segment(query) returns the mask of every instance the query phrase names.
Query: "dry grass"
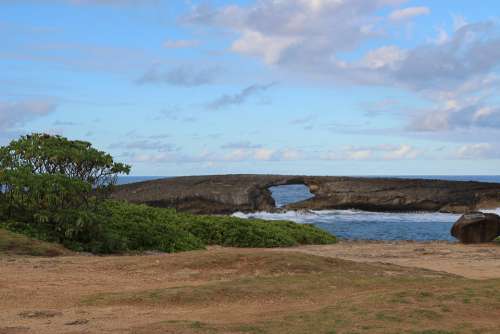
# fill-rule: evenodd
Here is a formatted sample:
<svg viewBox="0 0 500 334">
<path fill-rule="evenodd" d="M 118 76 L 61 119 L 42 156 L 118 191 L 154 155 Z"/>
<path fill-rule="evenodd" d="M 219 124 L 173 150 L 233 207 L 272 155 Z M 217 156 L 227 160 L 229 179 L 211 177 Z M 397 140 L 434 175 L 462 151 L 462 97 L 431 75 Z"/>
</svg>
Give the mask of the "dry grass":
<svg viewBox="0 0 500 334">
<path fill-rule="evenodd" d="M 45 278 L 45 283 L 38 287 L 40 292 L 28 301 L 14 292 L 0 301 L 0 325 L 0 333 L 122 333 L 153 334 L 252 333 L 256 334 L 325 333 L 398 333 L 421 334 L 470 333 L 500 333 L 500 279 L 486 280 L 472 280 L 449 274 L 422 269 L 400 267 L 388 264 L 362 263 L 291 252 L 217 248 L 212 250 L 171 255 L 124 257 L 75 257 L 55 259 L 38 270 L 33 268 L 37 259 L 0 264 L 9 273 L 13 270 L 26 277 L 16 284 L 9 284 L 0 277 L 0 285 L 15 290 L 25 289 L 28 283 Z M 47 309 L 62 313 L 48 321 L 44 319 L 26 319 L 19 316 L 22 312 L 33 312 Z M 89 274 L 88 280 L 73 282 L 78 276 L 74 271 Z"/>
<path fill-rule="evenodd" d="M 59 245 L 40 241 L 29 238 L 23 235 L 14 233 L 0 228 L 0 254 L 18 255 L 41 256 L 51 257 L 52 256 L 68 255 L 71 252 Z"/>
</svg>

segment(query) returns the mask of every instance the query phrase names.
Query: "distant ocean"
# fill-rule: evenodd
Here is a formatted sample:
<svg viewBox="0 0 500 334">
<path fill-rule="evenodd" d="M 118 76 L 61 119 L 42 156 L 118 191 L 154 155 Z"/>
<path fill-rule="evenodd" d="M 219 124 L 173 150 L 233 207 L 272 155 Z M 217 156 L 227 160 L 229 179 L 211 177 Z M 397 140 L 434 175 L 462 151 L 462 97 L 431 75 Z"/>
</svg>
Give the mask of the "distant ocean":
<svg viewBox="0 0 500 334">
<path fill-rule="evenodd" d="M 463 181 L 472 181 L 485 182 L 500 183 L 500 175 L 409 175 L 407 176 L 365 176 L 368 177 L 392 177 L 399 178 L 422 179 L 436 179 L 440 180 Z M 146 181 L 164 178 L 168 178 L 165 176 L 124 176 L 118 178 L 118 184 L 126 184 Z"/>
<path fill-rule="evenodd" d="M 382 240 L 391 241 L 402 240 L 425 241 L 456 241 L 450 234 L 451 227 L 461 215 L 437 213 L 378 213 L 355 210 L 326 210 L 307 213 L 291 211 L 280 213 L 257 212 L 252 214 L 236 213 L 234 215 L 243 218 L 259 218 L 273 220 L 290 220 L 303 224 L 312 224 L 329 232 L 343 239 L 356 240 Z M 300 185 L 291 185 L 272 188 L 271 190 L 278 206 L 281 206 L 306 199 L 312 196 L 307 187 Z M 472 181 L 500 183 L 500 175 L 441 175 L 423 176 L 414 175 L 410 176 L 368 176 L 372 177 L 390 177 L 420 179 L 431 179 L 457 181 Z M 144 177 L 120 177 L 118 183 L 123 184 L 153 180 L 163 177 L 142 176 Z M 500 214 L 500 209 L 490 211 Z"/>
</svg>

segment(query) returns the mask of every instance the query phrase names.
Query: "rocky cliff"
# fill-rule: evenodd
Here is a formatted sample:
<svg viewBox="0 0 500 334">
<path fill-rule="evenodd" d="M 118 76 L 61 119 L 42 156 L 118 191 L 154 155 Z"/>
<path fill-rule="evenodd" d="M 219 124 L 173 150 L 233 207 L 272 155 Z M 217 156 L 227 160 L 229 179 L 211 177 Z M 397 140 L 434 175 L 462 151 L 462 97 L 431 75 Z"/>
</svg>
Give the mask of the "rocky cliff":
<svg viewBox="0 0 500 334">
<path fill-rule="evenodd" d="M 142 203 L 154 206 L 175 208 L 180 211 L 207 214 L 226 214 L 238 211 L 248 212 L 257 211 L 271 211 L 275 209 L 275 203 L 268 188 L 272 186 L 291 184 L 305 184 L 315 196 L 306 201 L 289 205 L 288 209 L 312 209 L 316 210 L 333 209 L 355 209 L 392 212 L 411 211 L 435 211 L 461 213 L 483 209 L 500 207 L 500 184 L 491 183 L 381 178 L 371 178 L 267 175 L 220 175 L 218 176 L 199 176 L 171 178 L 118 186 L 112 196 L 116 199 L 121 199 L 136 203 Z"/>
</svg>

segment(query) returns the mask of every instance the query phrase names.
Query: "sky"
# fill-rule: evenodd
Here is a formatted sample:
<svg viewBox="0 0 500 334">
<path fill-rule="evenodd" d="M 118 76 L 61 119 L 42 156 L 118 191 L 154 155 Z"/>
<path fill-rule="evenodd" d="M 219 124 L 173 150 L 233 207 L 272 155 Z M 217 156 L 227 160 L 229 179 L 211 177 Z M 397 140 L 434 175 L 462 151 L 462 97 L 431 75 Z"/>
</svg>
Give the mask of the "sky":
<svg viewBox="0 0 500 334">
<path fill-rule="evenodd" d="M 98 149 L 111 153 L 115 160 L 132 164 L 132 175 L 155 175 L 168 176 L 237 173 L 260 173 L 326 175 L 464 175 L 500 174 L 500 9 L 500 2 L 493 0 L 472 1 L 468 0 L 202 0 L 0 0 L 0 146 L 30 132 L 43 132 L 91 142 Z"/>
</svg>

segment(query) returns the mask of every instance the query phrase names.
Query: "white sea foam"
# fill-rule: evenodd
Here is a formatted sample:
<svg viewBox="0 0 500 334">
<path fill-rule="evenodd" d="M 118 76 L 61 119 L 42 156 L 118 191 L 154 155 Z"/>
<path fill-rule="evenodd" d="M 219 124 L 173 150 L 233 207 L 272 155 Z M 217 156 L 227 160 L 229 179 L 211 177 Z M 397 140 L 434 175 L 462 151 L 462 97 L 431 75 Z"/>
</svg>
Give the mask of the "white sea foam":
<svg viewBox="0 0 500 334">
<path fill-rule="evenodd" d="M 265 212 L 259 212 L 248 214 L 238 212 L 232 216 L 243 218 L 256 218 L 270 220 L 288 220 L 303 224 L 313 224 L 341 238 L 348 239 L 373 240 L 403 240 L 426 241 L 436 240 L 455 241 L 450 232 L 451 227 L 460 218 L 460 214 L 414 212 L 410 213 L 395 213 L 373 212 L 354 210 L 325 210 L 321 211 L 287 211 L 275 213 Z M 486 210 L 484 211 L 500 214 L 500 209 Z"/>
<path fill-rule="evenodd" d="M 416 222 L 448 222 L 455 221 L 461 216 L 456 214 L 416 212 L 406 213 L 395 213 L 373 212 L 354 210 L 322 210 L 318 211 L 288 211 L 275 213 L 267 212 L 258 212 L 247 214 L 240 212 L 234 214 L 233 216 L 243 218 L 256 218 L 270 220 L 291 220 L 300 223 L 334 223 L 339 221 L 364 222 L 368 221 L 373 223 L 378 222 L 403 222 L 407 223 Z M 496 212 L 500 212 L 499 208 Z"/>
<path fill-rule="evenodd" d="M 487 213 L 491 213 L 495 214 L 500 215 L 500 208 L 496 208 L 498 209 L 481 210 L 482 212 Z"/>
</svg>

